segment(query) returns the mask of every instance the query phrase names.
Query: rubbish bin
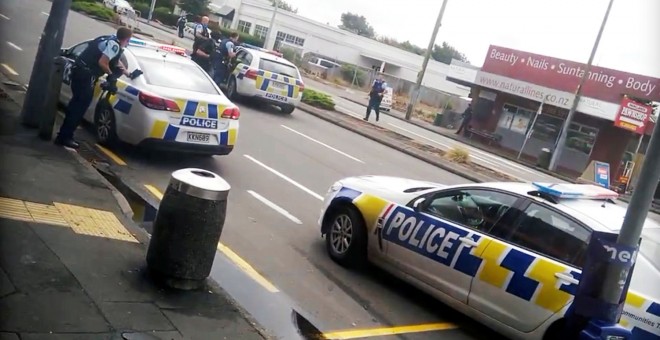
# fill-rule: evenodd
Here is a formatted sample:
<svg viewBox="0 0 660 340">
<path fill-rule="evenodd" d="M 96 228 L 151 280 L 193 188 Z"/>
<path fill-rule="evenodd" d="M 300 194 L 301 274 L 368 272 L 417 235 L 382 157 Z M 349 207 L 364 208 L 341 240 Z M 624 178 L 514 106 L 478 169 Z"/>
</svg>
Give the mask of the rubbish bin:
<svg viewBox="0 0 660 340">
<path fill-rule="evenodd" d="M 543 148 L 540 153 L 537 160 L 537 164 L 536 165 L 544 169 L 548 169 L 550 164 L 550 161 L 552 156 L 552 152 L 547 148 Z"/>
<path fill-rule="evenodd" d="M 190 168 L 178 170 L 172 173 L 171 178 L 158 210 L 154 223 L 146 259 L 148 268 L 156 280 L 172 288 L 185 290 L 196 289 L 204 285 L 205 279 L 209 276 L 225 219 L 228 195 L 231 186 L 217 174 L 201 169 Z"/>
<path fill-rule="evenodd" d="M 436 113 L 436 115 L 434 119 L 433 124 L 435 126 L 441 126 L 441 125 L 443 121 L 443 113 Z"/>
</svg>

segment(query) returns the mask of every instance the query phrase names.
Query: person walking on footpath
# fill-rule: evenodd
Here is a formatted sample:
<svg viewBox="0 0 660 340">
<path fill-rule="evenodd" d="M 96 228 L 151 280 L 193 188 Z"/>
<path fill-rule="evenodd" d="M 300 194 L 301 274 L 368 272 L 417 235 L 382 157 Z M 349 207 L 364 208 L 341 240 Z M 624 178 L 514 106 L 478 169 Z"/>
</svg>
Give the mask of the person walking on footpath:
<svg viewBox="0 0 660 340">
<path fill-rule="evenodd" d="M 463 118 L 461 124 L 456 132 L 456 134 L 461 134 L 461 132 L 466 132 L 469 127 L 469 123 L 471 122 L 472 118 L 472 113 L 471 102 L 463 113 L 461 118 Z"/>
<path fill-rule="evenodd" d="M 110 79 L 113 74 L 122 75 L 134 79 L 142 73 L 137 69 L 130 74 L 120 60 L 124 48 L 128 45 L 133 32 L 127 27 L 120 27 L 114 35 L 108 35 L 97 37 L 87 47 L 74 61 L 71 71 L 71 85 L 72 96 L 68 104 L 64 120 L 54 141 L 58 145 L 75 149 L 79 149 L 79 143 L 74 140 L 74 133 L 93 99 L 94 87 L 99 77 L 108 74 Z"/>
<path fill-rule="evenodd" d="M 186 25 L 187 21 L 186 17 L 183 15 L 181 15 L 178 20 L 177 22 L 178 32 L 178 36 L 181 38 L 185 37 L 184 36 L 184 29 Z"/>
<path fill-rule="evenodd" d="M 368 122 L 372 108 L 375 112 L 376 116 L 376 121 L 379 121 L 379 116 L 380 104 L 383 98 L 384 92 L 388 84 L 384 81 L 382 73 L 380 74 L 376 80 L 375 80 L 369 93 L 369 101 L 366 112 L 366 116 L 362 119 Z"/>
</svg>

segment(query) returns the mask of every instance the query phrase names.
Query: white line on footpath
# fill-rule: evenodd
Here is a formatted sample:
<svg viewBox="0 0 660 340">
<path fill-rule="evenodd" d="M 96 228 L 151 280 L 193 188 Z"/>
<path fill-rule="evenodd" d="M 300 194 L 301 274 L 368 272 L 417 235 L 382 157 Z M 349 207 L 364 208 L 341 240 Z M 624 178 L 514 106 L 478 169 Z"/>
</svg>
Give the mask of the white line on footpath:
<svg viewBox="0 0 660 340">
<path fill-rule="evenodd" d="M 362 119 L 363 117 L 357 114 L 356 114 L 349 110 L 345 108 L 340 106 L 336 106 L 336 108 L 339 112 L 340 111 L 345 114 L 352 116 L 356 118 Z"/>
<path fill-rule="evenodd" d="M 17 45 L 9 41 L 5 42 L 11 47 L 19 51 L 22 51 L 23 49 Z"/>
<path fill-rule="evenodd" d="M 49 16 L 49 13 L 45 12 L 42 11 L 41 14 L 45 16 Z"/>
<path fill-rule="evenodd" d="M 284 125 L 280 126 L 288 130 L 312 141 L 327 148 L 340 154 L 348 158 L 360 163 L 364 163 L 363 161 L 354 157 L 335 148 L 331 146 L 317 140 L 302 133 Z"/>
<path fill-rule="evenodd" d="M 307 193 L 319 200 L 323 201 L 323 197 L 320 195 L 314 192 L 308 188 L 288 177 L 274 169 L 257 160 L 251 156 L 247 155 L 243 155 L 248 159 L 267 170 L 274 174 Z"/>
<path fill-rule="evenodd" d="M 11 20 L 10 18 L 0 13 L 0 18 L 2 18 L 6 20 Z"/>
<path fill-rule="evenodd" d="M 287 218 L 293 222 L 297 224 L 302 224 L 302 222 L 297 218 L 284 209 L 257 193 L 251 190 L 247 190 L 247 192 L 255 198 L 274 210 Z"/>
<path fill-rule="evenodd" d="M 0 64 L 6 71 L 15 76 L 16 76 L 20 75 L 12 68 L 8 65 L 3 63 L 1 64 Z"/>
</svg>

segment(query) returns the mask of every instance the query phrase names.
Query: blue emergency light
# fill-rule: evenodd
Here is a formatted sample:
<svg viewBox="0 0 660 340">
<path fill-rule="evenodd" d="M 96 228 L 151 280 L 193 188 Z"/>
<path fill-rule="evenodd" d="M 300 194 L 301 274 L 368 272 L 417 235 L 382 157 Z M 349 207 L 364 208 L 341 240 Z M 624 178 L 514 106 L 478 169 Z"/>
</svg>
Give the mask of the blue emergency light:
<svg viewBox="0 0 660 340">
<path fill-rule="evenodd" d="M 615 199 L 619 197 L 618 193 L 600 186 L 589 184 L 556 183 L 545 183 L 533 182 L 532 184 L 537 187 L 539 192 L 558 198 L 567 199 Z"/>
</svg>

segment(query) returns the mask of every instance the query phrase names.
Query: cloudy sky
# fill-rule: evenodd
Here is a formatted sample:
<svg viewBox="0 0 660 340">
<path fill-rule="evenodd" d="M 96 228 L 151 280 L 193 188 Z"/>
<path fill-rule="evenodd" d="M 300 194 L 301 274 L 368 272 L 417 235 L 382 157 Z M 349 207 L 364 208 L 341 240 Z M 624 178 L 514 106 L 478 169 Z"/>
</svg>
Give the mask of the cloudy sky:
<svg viewBox="0 0 660 340">
<path fill-rule="evenodd" d="M 449 0 L 436 42 L 446 41 L 467 55 L 472 64 L 481 66 L 489 45 L 493 44 L 586 63 L 608 4 L 606 0 Z M 595 61 L 596 65 L 660 78 L 660 0 L 615 0 Z M 412 42 L 420 46 L 427 46 L 442 0 L 285 0 L 298 9 L 298 14 L 325 23 L 339 25 L 341 13 L 348 11 L 365 16 L 378 34 Z"/>
</svg>

